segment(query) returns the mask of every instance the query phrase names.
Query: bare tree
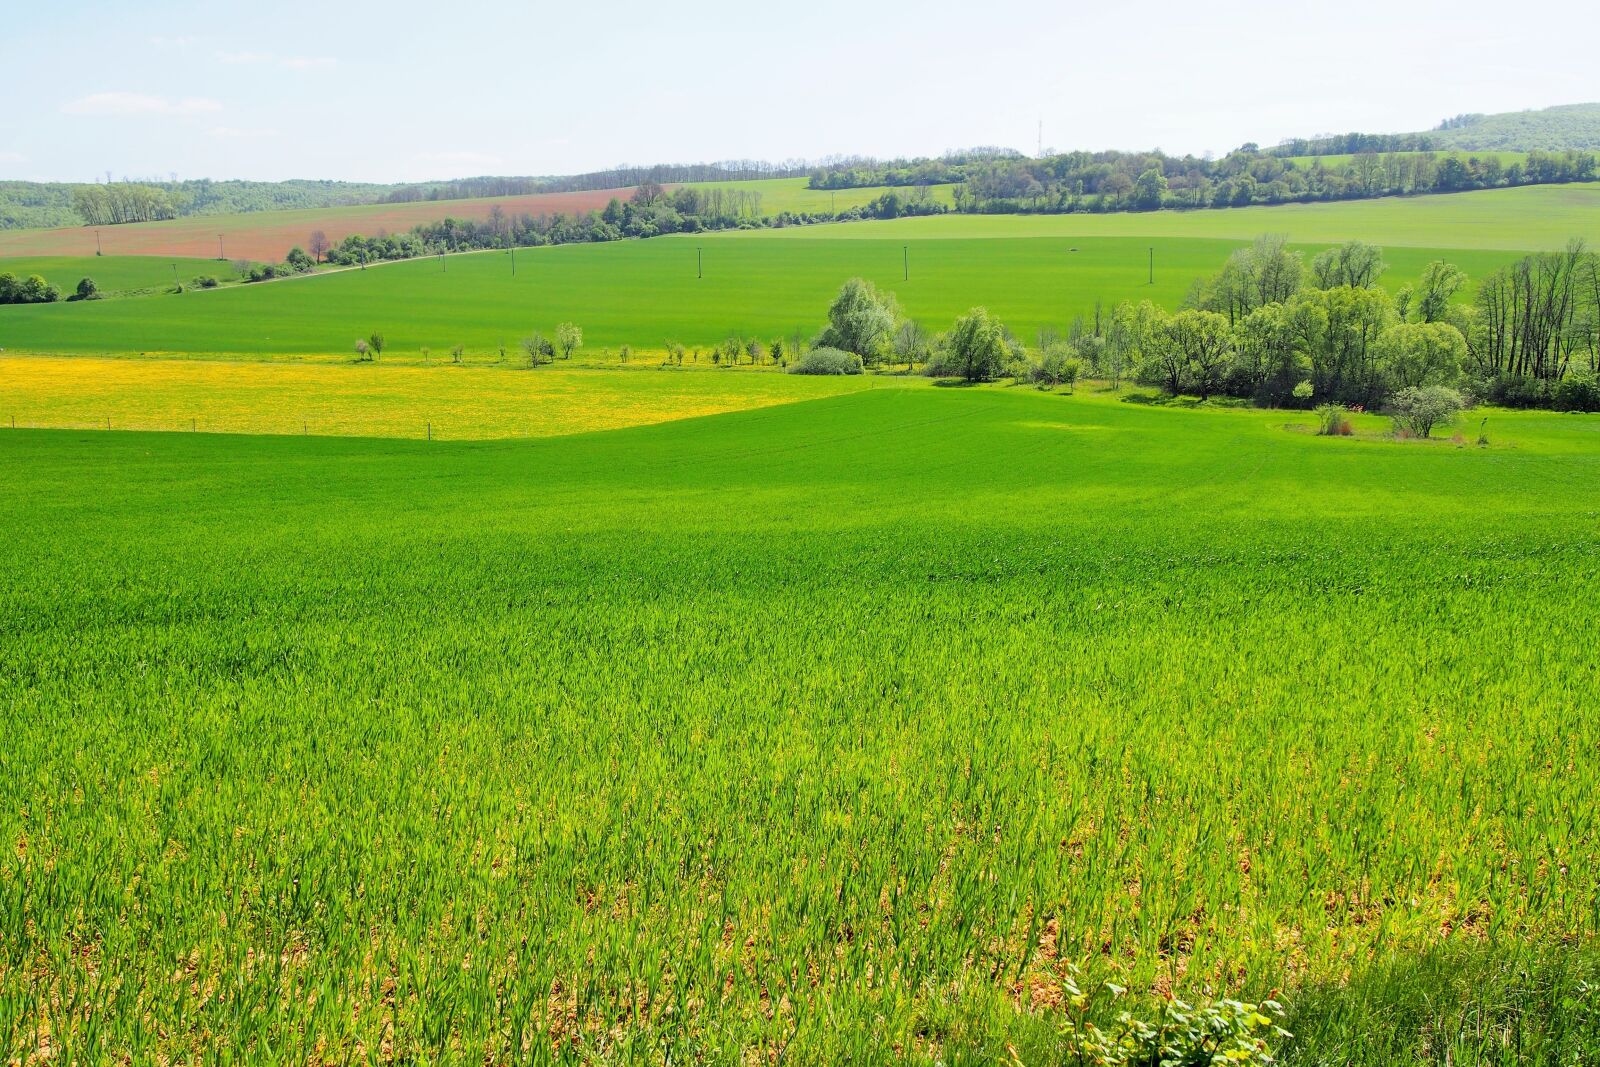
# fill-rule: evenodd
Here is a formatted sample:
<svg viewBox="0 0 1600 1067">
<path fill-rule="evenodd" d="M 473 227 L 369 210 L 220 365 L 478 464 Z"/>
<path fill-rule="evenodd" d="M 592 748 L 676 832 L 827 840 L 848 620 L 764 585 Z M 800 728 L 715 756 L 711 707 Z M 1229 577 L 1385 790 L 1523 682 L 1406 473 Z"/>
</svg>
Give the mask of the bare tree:
<svg viewBox="0 0 1600 1067">
<path fill-rule="evenodd" d="M 319 229 L 311 233 L 308 239 L 307 248 L 319 264 L 331 246 L 325 232 Z"/>
</svg>

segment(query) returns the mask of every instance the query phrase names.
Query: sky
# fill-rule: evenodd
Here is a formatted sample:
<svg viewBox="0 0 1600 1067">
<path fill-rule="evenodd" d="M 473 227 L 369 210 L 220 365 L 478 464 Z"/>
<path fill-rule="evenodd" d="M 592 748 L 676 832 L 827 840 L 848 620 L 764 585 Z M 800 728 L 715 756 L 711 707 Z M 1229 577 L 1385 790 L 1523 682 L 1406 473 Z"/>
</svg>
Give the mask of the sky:
<svg viewBox="0 0 1600 1067">
<path fill-rule="evenodd" d="M 71 5 L 0 0 L 0 66 L 11 89 L 0 111 L 0 179 L 214 178 L 412 181 L 491 174 L 563 175 L 628 163 L 814 159 L 832 155 L 917 156 L 983 144 L 1035 151 L 1042 131 L 1045 147 L 1223 153 L 1241 144 L 1333 132 L 1426 130 L 1447 116 L 1600 100 L 1600 6 L 1588 0 L 1346 2 L 1321 4 L 1147 0 L 1119 4 L 1056 0 L 875 3 L 871 0 L 677 0 L 550 3 L 476 0 L 279 0 L 271 4 L 81 0 Z"/>
</svg>

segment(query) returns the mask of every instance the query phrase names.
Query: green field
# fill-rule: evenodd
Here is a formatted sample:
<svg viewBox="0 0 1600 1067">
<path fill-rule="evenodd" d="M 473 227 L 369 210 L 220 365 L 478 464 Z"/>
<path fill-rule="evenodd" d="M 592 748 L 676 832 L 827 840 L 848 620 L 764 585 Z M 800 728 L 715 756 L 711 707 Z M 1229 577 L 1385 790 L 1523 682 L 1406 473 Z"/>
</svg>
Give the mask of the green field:
<svg viewBox="0 0 1600 1067">
<path fill-rule="evenodd" d="M 1576 183 L 1369 200 L 1220 209 L 1091 215 L 959 215 L 844 224 L 830 228 L 830 237 L 875 240 L 893 236 L 954 239 L 1032 236 L 1225 238 L 1242 242 L 1262 233 L 1281 233 L 1300 243 L 1331 243 L 1356 238 L 1387 247 L 1498 249 L 1516 251 L 1562 248 L 1573 236 L 1600 245 L 1600 183 Z M 777 230 L 777 235 L 795 240 L 816 236 L 813 229 Z M 768 234 L 746 231 L 727 235 L 731 239 L 758 239 Z"/>
<path fill-rule="evenodd" d="M 1218 269 L 1231 251 L 1264 232 L 1287 233 L 1308 256 L 1331 243 L 1358 237 L 1385 247 L 1391 286 L 1414 280 L 1428 261 L 1443 256 L 1479 278 L 1527 250 L 1561 246 L 1574 236 L 1600 242 L 1600 184 L 1525 188 L 1402 199 L 1190 212 L 1054 216 L 946 216 L 518 250 L 514 278 L 509 254 L 495 252 L 404 262 L 258 286 L 86 304 L 0 308 L 0 348 L 47 353 L 309 355 L 346 354 L 356 337 L 383 330 L 396 356 L 463 344 L 480 356 L 563 320 L 582 324 L 591 351 L 623 345 L 657 350 L 669 339 L 706 347 L 732 334 L 770 339 L 814 332 L 829 297 L 844 279 L 860 274 L 894 291 L 908 312 L 938 330 L 972 305 L 986 304 L 1026 339 L 1041 325 L 1065 326 L 1077 315 L 1091 316 L 1095 304 L 1148 298 L 1173 307 L 1195 278 Z M 1149 284 L 1150 249 L 1155 255 L 1155 284 Z M 696 277 L 697 248 L 705 277 Z"/>
<path fill-rule="evenodd" d="M 62 290 L 63 296 L 72 294 L 81 278 L 91 277 L 105 296 L 111 296 L 174 288 L 175 278 L 187 286 L 196 276 L 207 275 L 224 282 L 238 280 L 230 262 L 189 258 L 173 259 L 147 256 L 47 257 L 0 258 L 0 272 L 12 272 L 22 279 L 37 273 Z"/>
<path fill-rule="evenodd" d="M 704 189 L 722 188 L 761 194 L 761 213 L 770 216 L 783 212 L 833 212 L 864 205 L 890 191 L 898 192 L 902 197 L 910 197 L 915 190 L 903 187 L 894 188 L 883 186 L 828 191 L 808 189 L 808 177 L 764 179 L 714 183 L 689 183 L 692 187 Z M 930 186 L 934 200 L 947 205 L 954 204 L 953 185 Z"/>
<path fill-rule="evenodd" d="M 1486 160 L 1492 157 L 1498 158 L 1503 165 L 1526 162 L 1528 152 L 1502 150 L 1486 151 L 1440 150 L 1427 153 L 1412 152 L 1392 153 L 1378 153 L 1379 157 L 1390 155 L 1408 156 L 1415 155 L 1431 155 L 1438 159 L 1453 156 Z M 1314 162 L 1320 161 L 1325 168 L 1332 169 L 1345 167 L 1359 157 L 1355 154 L 1329 154 L 1331 155 L 1283 157 L 1285 162 L 1292 162 L 1300 169 L 1309 169 Z"/>
<path fill-rule="evenodd" d="M 1318 437 L 1285 429 L 1294 413 L 1144 407 L 1104 395 L 922 385 L 604 433 L 495 444 L 0 430 L 0 842 L 0 1038 L 10 1062 L 510 1062 L 1059 1063 L 1069 964 L 1133 991 L 1199 997 L 1284 991 L 1292 1063 L 1582 1062 L 1596 1047 L 1594 981 L 1600 720 L 1595 719 L 1600 420 L 1491 412 L 1491 448 Z"/>
<path fill-rule="evenodd" d="M 1218 270 L 1238 240 L 1117 238 L 921 239 L 930 230 L 908 226 L 904 239 L 838 240 L 871 223 L 800 229 L 801 240 L 766 232 L 761 238 L 674 238 L 518 250 L 514 278 L 505 252 L 452 256 L 443 271 L 437 259 L 403 262 L 320 277 L 128 301 L 0 309 L 0 348 L 55 353 L 125 353 L 348 354 L 355 339 L 381 329 L 388 339 L 390 357 L 412 358 L 424 344 L 438 354 L 462 343 L 479 359 L 503 342 L 515 354 L 519 338 L 567 320 L 581 324 L 590 350 L 621 345 L 658 350 L 669 339 L 706 347 L 732 335 L 769 339 L 816 332 L 833 292 L 850 276 L 866 276 L 895 292 L 907 312 L 939 330 L 975 304 L 986 304 L 1028 341 L 1039 325 L 1067 326 L 1075 315 L 1092 316 L 1095 303 L 1147 299 L 1175 306 L 1197 276 Z M 1414 280 L 1429 260 L 1443 255 L 1478 277 L 1512 258 L 1503 252 L 1389 248 L 1391 284 Z M 1151 247 L 1155 247 L 1156 285 L 1148 284 Z M 696 247 L 701 249 L 705 277 L 696 278 Z M 950 225 L 967 220 L 947 217 L 929 221 Z M 903 279 L 908 245 L 912 278 Z"/>
</svg>

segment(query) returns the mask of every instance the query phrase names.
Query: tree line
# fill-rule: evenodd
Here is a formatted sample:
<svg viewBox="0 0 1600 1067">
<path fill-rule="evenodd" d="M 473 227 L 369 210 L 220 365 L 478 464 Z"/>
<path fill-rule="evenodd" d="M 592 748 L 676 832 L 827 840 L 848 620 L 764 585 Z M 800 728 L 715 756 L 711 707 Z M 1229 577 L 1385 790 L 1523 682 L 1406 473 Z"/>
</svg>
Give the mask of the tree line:
<svg viewBox="0 0 1600 1067">
<path fill-rule="evenodd" d="M 1504 162 L 1498 154 L 1483 154 L 1366 151 L 1338 163 L 1316 158 L 1306 162 L 1261 152 L 1251 145 L 1218 160 L 1151 152 L 1072 152 L 1034 160 L 1016 155 L 874 167 L 857 164 L 811 175 L 810 186 L 820 189 L 957 182 L 955 197 L 957 211 L 980 213 L 1072 213 L 1191 209 L 1341 200 L 1595 180 L 1600 174 L 1596 153 L 1587 151 L 1529 152 L 1525 160 Z"/>
<path fill-rule="evenodd" d="M 308 253 L 297 246 L 283 264 L 238 264 L 238 272 L 250 282 L 311 270 L 320 260 L 344 266 L 457 252 L 599 242 L 741 228 L 783 227 L 828 222 L 942 213 L 946 208 L 925 191 L 901 193 L 892 189 L 867 204 L 832 212 L 782 212 L 771 216 L 763 214 L 761 192 L 717 186 L 707 188 L 686 186 L 669 191 L 650 181 L 639 184 L 627 199 L 613 197 L 604 209 L 578 213 L 512 213 L 495 204 L 484 219 L 445 218 L 393 234 L 352 235 L 333 245 L 319 232 L 310 236 Z"/>
<path fill-rule="evenodd" d="M 830 308 L 828 325 L 810 341 L 813 348 L 850 353 L 866 368 L 896 363 L 931 374 L 980 381 L 1005 377 L 1052 386 L 1092 374 L 1118 386 L 1126 379 L 1206 400 L 1221 395 L 1273 407 L 1394 408 L 1398 405 L 1426 413 L 1473 400 L 1574 410 L 1600 410 L 1600 257 L 1576 240 L 1563 252 L 1531 255 L 1484 278 L 1473 301 L 1462 300 L 1469 278 L 1443 259 L 1429 264 L 1416 282 L 1391 293 L 1379 284 L 1387 269 L 1381 249 L 1358 241 L 1325 250 L 1307 261 L 1280 236 L 1269 235 L 1234 253 L 1218 273 L 1197 280 L 1177 311 L 1169 311 L 1147 300 L 1096 308 L 1091 319 L 1077 318 L 1065 332 L 1045 327 L 1029 349 L 984 308 L 975 308 L 937 335 L 903 314 L 893 296 L 858 278 L 846 283 Z"/>
</svg>

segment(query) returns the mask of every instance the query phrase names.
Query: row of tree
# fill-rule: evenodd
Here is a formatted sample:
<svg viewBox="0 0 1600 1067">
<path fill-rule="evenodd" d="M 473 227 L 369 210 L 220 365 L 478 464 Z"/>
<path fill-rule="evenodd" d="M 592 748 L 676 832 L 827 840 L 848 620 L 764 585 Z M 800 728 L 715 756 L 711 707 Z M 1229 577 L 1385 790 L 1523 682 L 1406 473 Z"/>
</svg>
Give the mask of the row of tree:
<svg viewBox="0 0 1600 1067">
<path fill-rule="evenodd" d="M 956 182 L 956 210 L 985 213 L 1059 213 L 1187 209 L 1338 200 L 1596 180 L 1600 173 L 1595 152 L 1530 152 L 1524 160 L 1504 162 L 1499 154 L 1363 153 L 1335 162 L 1313 157 L 1309 162 L 1259 152 L 1250 146 L 1218 160 L 1150 152 L 1073 152 L 1034 160 L 1015 155 L 952 162 L 943 160 L 874 169 L 860 165 L 812 174 L 810 183 L 815 189 Z"/>
<path fill-rule="evenodd" d="M 61 293 L 58 287 L 49 283 L 41 275 L 35 274 L 21 280 L 13 272 L 2 272 L 0 276 L 0 305 L 15 304 L 51 303 L 60 299 Z"/>
<path fill-rule="evenodd" d="M 141 183 L 116 183 L 104 185 L 82 185 L 74 188 L 73 197 L 74 208 L 88 225 L 106 225 L 164 220 L 178 217 L 179 211 L 168 192 L 155 186 Z"/>
<path fill-rule="evenodd" d="M 1338 405 L 1376 409 L 1403 392 L 1437 388 L 1460 389 L 1487 401 L 1592 409 L 1600 404 L 1600 256 L 1574 241 L 1564 252 L 1532 255 L 1484 279 L 1474 303 L 1458 300 L 1469 279 L 1457 267 L 1441 260 L 1428 264 L 1417 281 L 1392 293 L 1378 284 L 1387 270 L 1381 249 L 1356 241 L 1320 252 L 1308 263 L 1279 236 L 1265 236 L 1231 256 L 1221 272 L 1197 281 L 1177 312 L 1169 312 L 1149 301 L 1124 303 L 1075 322 L 1065 336 L 1046 328 L 1031 352 L 982 308 L 975 308 L 943 334 L 932 335 L 901 313 L 893 296 L 858 278 L 846 283 L 830 307 L 828 324 L 811 345 L 857 354 L 868 367 L 891 361 L 976 381 L 1005 376 L 1051 384 L 1091 374 L 1119 383 L 1128 376 L 1175 394 L 1238 396 L 1266 406 Z"/>
<path fill-rule="evenodd" d="M 686 186 L 667 191 L 652 181 L 639 185 L 628 199 L 613 198 L 603 210 L 580 213 L 510 213 L 495 205 L 483 220 L 448 217 L 398 234 L 350 235 L 334 246 L 315 233 L 310 244 L 312 259 L 347 265 L 465 251 L 596 242 L 738 228 L 779 227 L 837 221 L 938 213 L 947 210 L 925 191 L 901 193 L 891 190 L 867 204 L 835 212 L 782 212 L 774 216 L 763 215 L 761 192 L 721 187 L 702 188 Z"/>
</svg>

